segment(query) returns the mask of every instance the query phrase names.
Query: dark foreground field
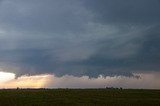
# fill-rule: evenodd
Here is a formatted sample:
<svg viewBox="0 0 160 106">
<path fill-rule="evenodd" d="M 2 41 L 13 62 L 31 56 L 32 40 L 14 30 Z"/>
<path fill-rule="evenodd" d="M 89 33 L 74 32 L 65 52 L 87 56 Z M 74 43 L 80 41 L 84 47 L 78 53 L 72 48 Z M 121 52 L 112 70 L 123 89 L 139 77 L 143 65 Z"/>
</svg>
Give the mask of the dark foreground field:
<svg viewBox="0 0 160 106">
<path fill-rule="evenodd" d="M 99 106 L 160 106 L 160 90 L 130 90 L 110 89 L 64 89 L 60 89 L 46 90 L 40 89 L 38 90 L 0 90 L 0 106 L 58 106 L 56 105 L 61 106 L 65 105 L 68 106 L 74 105 L 73 106 Z"/>
</svg>

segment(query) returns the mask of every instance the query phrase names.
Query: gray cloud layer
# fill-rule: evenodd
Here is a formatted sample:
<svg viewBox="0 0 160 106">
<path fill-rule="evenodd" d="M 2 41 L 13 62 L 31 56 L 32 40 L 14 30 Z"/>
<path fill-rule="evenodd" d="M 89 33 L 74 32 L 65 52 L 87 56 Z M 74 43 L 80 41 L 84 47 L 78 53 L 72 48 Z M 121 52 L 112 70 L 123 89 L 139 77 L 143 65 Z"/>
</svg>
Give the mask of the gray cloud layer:
<svg viewBox="0 0 160 106">
<path fill-rule="evenodd" d="M 134 0 L 123 0 L 121 1 L 117 0 L 113 1 L 109 0 L 66 0 L 22 0 L 2 0 L 0 4 L 0 65 L 4 70 L 14 72 L 18 75 L 27 74 L 54 73 L 59 76 L 68 74 L 78 76 L 86 75 L 92 77 L 96 77 L 101 74 L 105 76 L 107 75 L 111 76 L 118 75 L 122 75 L 131 76 L 133 72 L 142 71 L 152 71 L 150 70 L 159 71 L 160 69 L 160 27 L 160 0 Z"/>
</svg>

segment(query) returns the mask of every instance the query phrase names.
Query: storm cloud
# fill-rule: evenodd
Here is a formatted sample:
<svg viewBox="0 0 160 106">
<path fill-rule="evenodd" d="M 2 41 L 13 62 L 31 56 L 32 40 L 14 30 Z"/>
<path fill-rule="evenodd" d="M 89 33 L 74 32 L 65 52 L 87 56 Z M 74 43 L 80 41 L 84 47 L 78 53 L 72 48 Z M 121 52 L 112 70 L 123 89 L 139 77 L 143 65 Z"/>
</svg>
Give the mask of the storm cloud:
<svg viewBox="0 0 160 106">
<path fill-rule="evenodd" d="M 57 76 L 69 75 L 78 76 L 98 77 L 99 75 L 108 76 L 133 76 L 133 73 L 139 72 L 158 71 L 160 70 L 160 8 L 160 0 L 121 0 L 69 0 L 21 0 L 2 0 L 0 3 L 0 67 L 5 71 L 16 73 L 17 76 L 22 75 L 48 74 L 53 73 Z"/>
</svg>

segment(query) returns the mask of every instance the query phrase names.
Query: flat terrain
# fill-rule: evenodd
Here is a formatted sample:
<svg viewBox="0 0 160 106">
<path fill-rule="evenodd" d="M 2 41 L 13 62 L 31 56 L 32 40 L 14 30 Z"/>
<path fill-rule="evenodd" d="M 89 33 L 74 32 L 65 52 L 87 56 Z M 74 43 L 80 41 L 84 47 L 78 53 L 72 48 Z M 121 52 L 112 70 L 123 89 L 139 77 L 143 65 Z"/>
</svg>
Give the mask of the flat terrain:
<svg viewBox="0 0 160 106">
<path fill-rule="evenodd" d="M 0 106 L 64 106 L 62 105 L 69 106 L 160 106 L 160 90 L 131 90 L 109 89 L 55 89 L 49 90 L 39 89 L 33 90 L 0 90 Z"/>
</svg>

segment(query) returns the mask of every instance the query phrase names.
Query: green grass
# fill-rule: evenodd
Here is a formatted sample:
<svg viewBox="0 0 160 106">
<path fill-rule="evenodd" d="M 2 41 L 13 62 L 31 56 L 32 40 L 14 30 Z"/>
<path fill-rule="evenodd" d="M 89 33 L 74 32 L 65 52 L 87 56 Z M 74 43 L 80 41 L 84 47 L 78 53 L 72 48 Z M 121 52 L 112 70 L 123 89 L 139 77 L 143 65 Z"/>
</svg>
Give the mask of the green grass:
<svg viewBox="0 0 160 106">
<path fill-rule="evenodd" d="M 160 90 L 129 90 L 109 89 L 58 89 L 46 90 L 40 89 L 38 90 L 0 90 L 0 106 L 64 106 L 113 106 L 160 106 Z"/>
</svg>

